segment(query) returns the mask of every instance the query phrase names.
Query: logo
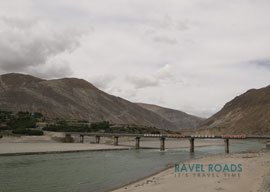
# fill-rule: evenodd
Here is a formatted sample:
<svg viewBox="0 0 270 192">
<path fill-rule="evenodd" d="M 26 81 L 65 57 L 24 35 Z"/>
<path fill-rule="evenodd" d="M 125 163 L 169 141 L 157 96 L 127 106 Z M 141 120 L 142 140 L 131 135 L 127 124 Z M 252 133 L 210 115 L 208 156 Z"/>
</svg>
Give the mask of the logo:
<svg viewBox="0 0 270 192">
<path fill-rule="evenodd" d="M 175 166 L 175 176 L 182 177 L 220 177 L 235 178 L 240 177 L 243 170 L 243 168 L 242 164 L 212 164 L 214 163 L 206 164 L 198 164 L 176 163 Z"/>
</svg>

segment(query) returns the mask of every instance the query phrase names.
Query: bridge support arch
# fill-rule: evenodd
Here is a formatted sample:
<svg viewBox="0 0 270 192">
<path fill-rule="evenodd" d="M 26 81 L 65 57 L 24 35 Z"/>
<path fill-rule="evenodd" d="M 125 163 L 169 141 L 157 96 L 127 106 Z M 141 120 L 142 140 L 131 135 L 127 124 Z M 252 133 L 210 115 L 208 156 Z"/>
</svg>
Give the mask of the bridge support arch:
<svg viewBox="0 0 270 192">
<path fill-rule="evenodd" d="M 100 137 L 101 136 L 97 135 L 95 137 L 96 140 L 95 143 L 98 144 L 100 143 Z"/>
<path fill-rule="evenodd" d="M 165 137 L 161 137 L 160 140 L 160 151 L 164 151 L 165 149 Z"/>
<path fill-rule="evenodd" d="M 190 152 L 193 153 L 194 151 L 194 140 L 196 139 L 193 138 L 191 138 L 189 139 L 190 143 Z"/>
<path fill-rule="evenodd" d="M 267 149 L 270 149 L 270 141 L 267 141 L 266 146 Z"/>
<path fill-rule="evenodd" d="M 84 135 L 80 135 L 80 143 L 84 143 Z"/>
<path fill-rule="evenodd" d="M 229 151 L 229 139 L 227 137 L 225 140 L 224 138 L 225 149 L 225 153 L 227 153 L 228 155 Z"/>
<path fill-rule="evenodd" d="M 118 136 L 114 136 L 114 145 L 117 146 L 118 146 L 118 139 L 119 137 Z"/>
<path fill-rule="evenodd" d="M 136 141 L 135 145 L 135 149 L 140 149 L 140 137 L 136 137 L 135 139 Z"/>
<path fill-rule="evenodd" d="M 71 136 L 71 134 L 65 134 L 64 142 L 69 143 L 71 143 L 73 140 Z"/>
</svg>

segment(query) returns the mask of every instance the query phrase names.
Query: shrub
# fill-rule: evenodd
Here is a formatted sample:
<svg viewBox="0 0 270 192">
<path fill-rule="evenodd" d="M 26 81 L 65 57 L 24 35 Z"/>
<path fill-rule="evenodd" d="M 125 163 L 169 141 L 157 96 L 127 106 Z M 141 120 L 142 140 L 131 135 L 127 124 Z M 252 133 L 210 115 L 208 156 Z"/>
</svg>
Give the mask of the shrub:
<svg viewBox="0 0 270 192">
<path fill-rule="evenodd" d="M 152 131 L 151 134 L 160 134 L 160 131 Z"/>
<path fill-rule="evenodd" d="M 110 132 L 110 127 L 109 122 L 105 121 L 101 121 L 103 122 L 91 123 L 91 126 L 90 127 L 92 131 L 104 130 L 106 132 Z"/>
<path fill-rule="evenodd" d="M 109 124 L 109 122 L 104 121 L 102 122 L 92 123 L 90 126 L 86 124 L 69 124 L 65 121 L 60 121 L 54 124 L 47 125 L 43 130 L 49 131 L 62 132 L 96 132 L 102 130 L 103 130 L 106 132 L 110 132 L 111 130 Z"/>
<path fill-rule="evenodd" d="M 11 130 L 13 129 L 9 126 L 2 126 L 1 128 L 0 126 L 0 131 L 3 130 Z"/>
<path fill-rule="evenodd" d="M 43 118 L 43 115 L 41 113 L 35 112 L 34 114 L 33 112 L 33 116 L 35 119 L 39 119 Z"/>
<path fill-rule="evenodd" d="M 43 131 L 39 130 L 34 130 L 22 128 L 19 128 L 12 131 L 13 134 L 28 135 L 34 135 L 39 136 L 44 134 Z"/>
</svg>

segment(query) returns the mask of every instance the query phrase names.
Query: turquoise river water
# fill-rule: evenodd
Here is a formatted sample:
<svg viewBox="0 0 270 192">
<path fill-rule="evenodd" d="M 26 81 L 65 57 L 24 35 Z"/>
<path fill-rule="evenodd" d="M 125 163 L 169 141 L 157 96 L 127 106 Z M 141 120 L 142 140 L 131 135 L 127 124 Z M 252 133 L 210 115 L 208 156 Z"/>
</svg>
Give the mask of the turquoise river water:
<svg viewBox="0 0 270 192">
<path fill-rule="evenodd" d="M 177 162 L 213 154 L 224 153 L 224 146 L 212 146 L 208 147 L 197 147 L 194 154 L 190 154 L 187 148 L 166 150 L 164 153 L 154 149 L 111 151 L 85 152 L 54 154 L 36 155 L 8 156 L 0 156 L 0 192 L 89 192 L 99 192 L 106 191 L 112 188 L 118 187 L 159 171 L 171 164 L 172 165 Z M 254 141 L 244 141 L 240 143 L 236 143 L 230 146 L 231 152 L 240 152 L 248 150 L 258 150 L 264 148 L 265 144 Z"/>
</svg>

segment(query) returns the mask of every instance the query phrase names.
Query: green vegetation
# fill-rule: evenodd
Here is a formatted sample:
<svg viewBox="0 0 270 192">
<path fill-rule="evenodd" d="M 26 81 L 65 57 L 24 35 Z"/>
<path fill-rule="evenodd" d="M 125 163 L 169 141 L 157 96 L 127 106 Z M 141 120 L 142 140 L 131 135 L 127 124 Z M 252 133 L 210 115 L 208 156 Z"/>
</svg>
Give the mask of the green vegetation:
<svg viewBox="0 0 270 192">
<path fill-rule="evenodd" d="M 85 120 L 72 120 L 54 119 L 42 129 L 47 131 L 62 132 L 90 132 L 113 133 L 121 133 L 140 134 L 144 134 L 148 133 L 153 134 L 159 134 L 161 130 L 159 130 L 154 127 L 149 127 L 133 125 L 112 125 L 107 121 L 91 123 Z M 37 113 L 23 112 L 21 111 L 16 113 L 7 111 L 0 111 L 0 132 L 3 131 L 10 134 L 29 135 L 43 135 L 43 131 L 38 129 L 37 128 L 37 122 L 45 122 L 42 113 Z"/>
<path fill-rule="evenodd" d="M 36 130 L 21 128 L 19 128 L 12 131 L 13 134 L 28 135 L 34 135 L 39 136 L 44 134 L 42 130 Z"/>
<path fill-rule="evenodd" d="M 43 132 L 40 130 L 32 130 L 32 129 L 37 127 L 36 123 L 39 121 L 41 121 L 43 119 L 43 115 L 41 113 L 37 113 L 23 112 L 22 111 L 15 113 L 8 111 L 0 111 L 0 131 L 7 130 L 11 130 L 13 134 L 32 135 L 43 135 Z"/>
<path fill-rule="evenodd" d="M 110 130 L 109 122 L 105 121 L 96 123 L 92 123 L 90 126 L 89 123 L 70 123 L 66 121 L 62 120 L 52 124 L 47 125 L 43 130 L 49 131 L 62 132 L 97 132 L 102 130 L 103 131 L 109 132 Z"/>
<path fill-rule="evenodd" d="M 113 133 L 120 133 L 141 134 L 149 133 L 154 134 L 159 134 L 160 132 L 159 130 L 153 127 L 145 127 L 131 126 L 111 127 L 109 123 L 110 122 L 105 121 L 93 123 L 89 124 L 90 123 L 71 123 L 62 120 L 52 124 L 47 125 L 43 130 L 49 131 L 62 132 L 92 132 Z"/>
<path fill-rule="evenodd" d="M 153 127 L 145 127 L 133 125 L 127 125 L 125 126 L 121 126 L 123 127 L 117 126 L 119 127 L 115 127 L 111 128 L 113 129 L 112 133 L 122 133 L 139 134 L 160 134 L 160 132 L 157 128 Z"/>
<path fill-rule="evenodd" d="M 18 112 L 14 118 L 10 119 L 11 120 L 7 122 L 7 126 L 11 128 L 11 129 L 26 128 L 35 128 L 36 126 L 37 118 L 36 120 L 35 116 L 28 112 Z"/>
</svg>

